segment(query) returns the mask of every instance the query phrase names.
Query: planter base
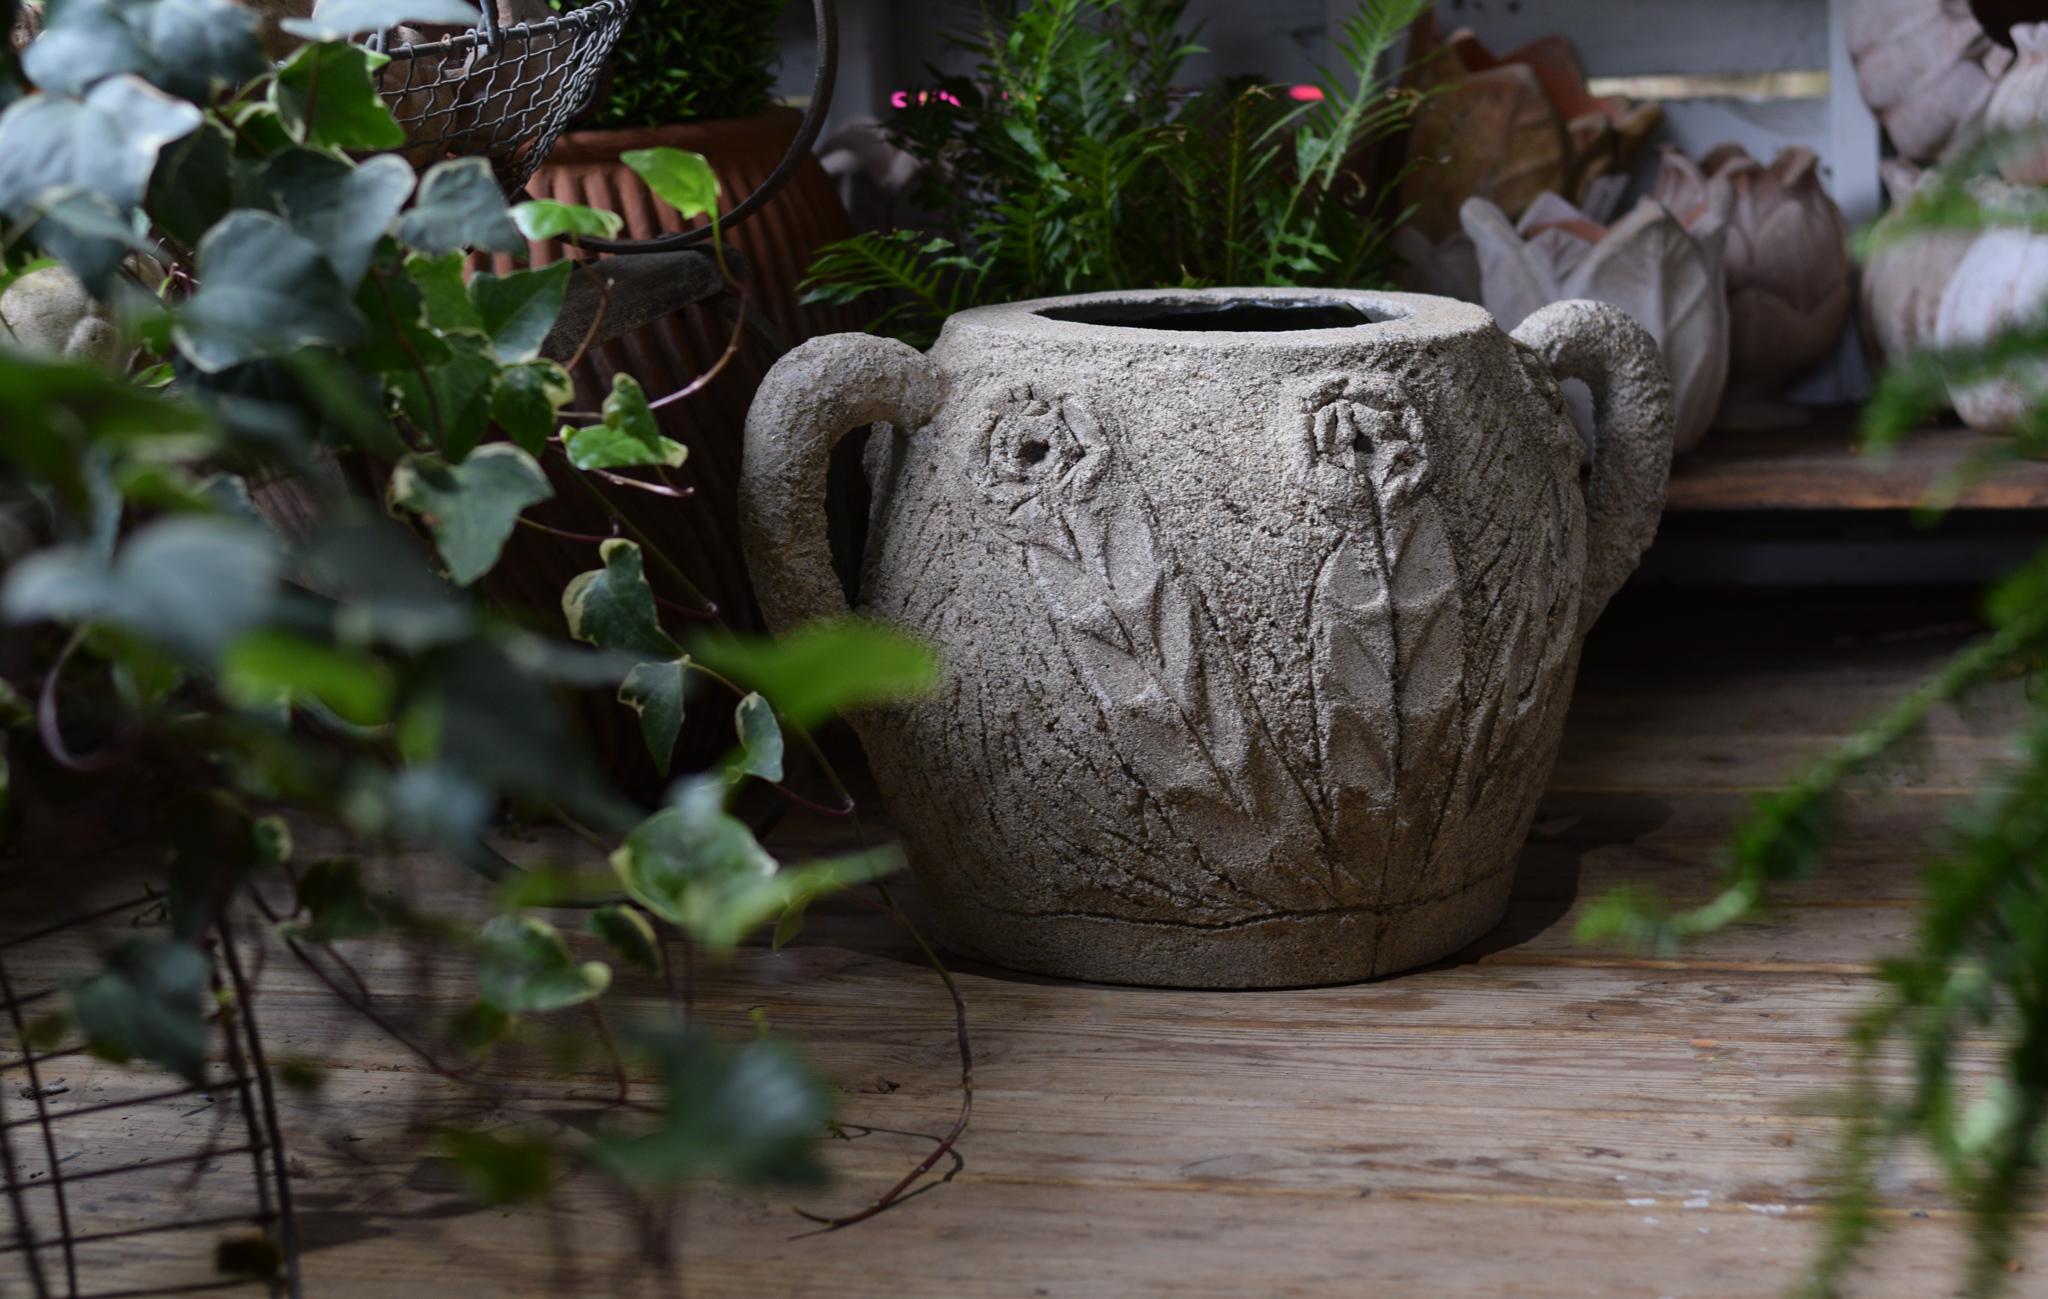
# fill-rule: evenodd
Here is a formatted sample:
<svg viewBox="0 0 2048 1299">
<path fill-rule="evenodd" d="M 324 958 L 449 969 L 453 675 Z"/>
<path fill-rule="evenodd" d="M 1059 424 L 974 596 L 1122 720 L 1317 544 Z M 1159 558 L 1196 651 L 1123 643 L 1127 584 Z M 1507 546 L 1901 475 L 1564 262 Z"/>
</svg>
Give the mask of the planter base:
<svg viewBox="0 0 2048 1299">
<path fill-rule="evenodd" d="M 1268 918 L 1216 928 L 1144 923 L 1078 914 L 1027 915 L 981 907 L 968 898 L 951 898 L 933 909 L 940 942 L 962 955 L 1026 973 L 1113 984 L 1208 989 L 1276 988 L 1351 983 L 1412 969 L 1458 951 L 1495 927 L 1504 915 L 1516 870 L 1513 858 L 1500 869 L 1454 893 L 1385 910 L 1359 908 Z"/>
</svg>

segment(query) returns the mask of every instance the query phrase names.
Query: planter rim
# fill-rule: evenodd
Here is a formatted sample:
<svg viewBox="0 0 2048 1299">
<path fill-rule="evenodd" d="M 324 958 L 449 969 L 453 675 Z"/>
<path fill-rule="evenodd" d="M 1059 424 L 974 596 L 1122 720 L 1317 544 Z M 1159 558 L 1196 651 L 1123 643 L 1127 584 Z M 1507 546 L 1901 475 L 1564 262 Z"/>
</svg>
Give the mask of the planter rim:
<svg viewBox="0 0 2048 1299">
<path fill-rule="evenodd" d="M 803 118 L 799 109 L 778 105 L 753 116 L 710 119 L 668 125 L 577 130 L 564 133 L 540 165 L 546 167 L 567 164 L 614 163 L 622 152 L 636 148 L 660 146 L 727 152 L 742 148 L 786 150 Z"/>
<path fill-rule="evenodd" d="M 1023 343 L 1080 345 L 1095 348 L 1221 352 L 1345 351 L 1388 344 L 1411 346 L 1451 340 L 1496 329 L 1494 317 L 1477 305 L 1434 295 L 1342 289 L 1239 287 L 1231 288 L 1113 291 L 1046 298 L 967 309 L 948 319 L 942 336 L 999 334 Z M 1369 320 L 1330 327 L 1292 327 L 1252 330 L 1132 324 L 1133 316 L 1197 314 L 1229 305 L 1245 305 L 1289 311 L 1320 304 L 1363 312 Z M 1061 312 L 1096 317 L 1092 319 L 1061 318 Z"/>
</svg>

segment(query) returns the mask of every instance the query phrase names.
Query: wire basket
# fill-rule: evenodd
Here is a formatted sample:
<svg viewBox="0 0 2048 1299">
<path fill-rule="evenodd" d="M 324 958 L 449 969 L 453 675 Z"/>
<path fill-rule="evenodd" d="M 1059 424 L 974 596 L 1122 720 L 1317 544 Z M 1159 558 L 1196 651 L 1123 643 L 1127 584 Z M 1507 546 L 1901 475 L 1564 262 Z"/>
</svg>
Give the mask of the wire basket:
<svg viewBox="0 0 2048 1299">
<path fill-rule="evenodd" d="M 508 195 L 520 190 L 572 118 L 584 108 L 632 10 L 632 0 L 597 0 L 543 21 L 501 26 L 491 0 L 484 0 L 479 27 L 428 41 L 392 42 L 381 32 L 367 42 L 391 59 L 377 71 L 378 90 L 407 136 L 405 155 L 420 168 L 447 155 L 488 157 Z"/>
<path fill-rule="evenodd" d="M 0 934 L 0 1174 L 6 1201 L 0 1235 L 0 1295 L 53 1299 L 140 1299 L 144 1296 L 221 1292 L 299 1298 L 298 1253 L 286 1156 L 242 951 L 224 921 L 207 942 L 216 1001 L 206 1077 L 196 1086 L 153 1068 L 111 1069 L 92 1060 L 76 1030 L 41 1030 L 61 1003 L 65 973 L 87 973 L 95 949 L 132 935 L 163 913 L 161 895 L 131 887 L 117 903 L 99 904 L 55 922 Z M 31 888 L 31 872 L 0 872 L 0 916 L 47 916 L 48 888 Z"/>
</svg>

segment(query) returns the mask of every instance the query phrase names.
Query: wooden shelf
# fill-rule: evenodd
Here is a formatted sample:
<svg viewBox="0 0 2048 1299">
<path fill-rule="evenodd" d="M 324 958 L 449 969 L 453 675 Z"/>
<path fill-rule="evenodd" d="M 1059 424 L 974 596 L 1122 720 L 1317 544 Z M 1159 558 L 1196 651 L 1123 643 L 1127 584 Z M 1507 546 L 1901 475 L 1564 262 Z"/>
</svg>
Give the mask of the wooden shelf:
<svg viewBox="0 0 2048 1299">
<path fill-rule="evenodd" d="M 1744 511 L 1907 510 L 1917 506 L 1947 471 L 1998 445 L 2000 439 L 1963 428 L 1934 429 L 1911 438 L 1884 461 L 1869 460 L 1858 452 L 1854 408 L 1823 411 L 1806 428 L 1766 432 L 1713 431 L 1696 449 L 1678 458 L 1673 467 L 1666 510 L 1668 514 Z M 1958 508 L 1986 510 L 2048 509 L 2048 462 L 2026 461 L 2002 467 L 1958 501 Z"/>
</svg>

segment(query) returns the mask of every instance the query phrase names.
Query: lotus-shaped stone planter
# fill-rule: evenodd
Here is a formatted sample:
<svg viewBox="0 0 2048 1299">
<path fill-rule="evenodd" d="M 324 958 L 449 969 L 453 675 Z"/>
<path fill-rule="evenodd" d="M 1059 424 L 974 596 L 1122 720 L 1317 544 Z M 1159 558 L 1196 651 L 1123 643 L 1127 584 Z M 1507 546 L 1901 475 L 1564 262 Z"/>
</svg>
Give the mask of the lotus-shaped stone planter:
<svg viewBox="0 0 2048 1299">
<path fill-rule="evenodd" d="M 1949 283 L 1978 234 L 1969 230 L 1897 233 L 1901 213 L 1930 174 L 1898 160 L 1888 160 L 1880 167 L 1893 208 L 1875 224 L 1861 278 L 1861 312 L 1866 341 L 1881 360 L 1894 364 L 1934 344 L 1939 308 Z"/>
<path fill-rule="evenodd" d="M 1778 399 L 1790 381 L 1834 352 L 1852 301 L 1852 263 L 1846 219 L 1820 184 L 1817 155 L 1801 146 L 1781 151 L 1768 167 L 1751 158 L 1738 144 L 1720 145 L 1697 164 L 1675 149 L 1665 149 L 1652 196 L 1689 228 L 1704 224 L 1723 231 L 1723 266 L 1729 306 L 1729 383 L 1716 423 L 1729 428 L 1784 428 L 1806 423 L 1809 410 Z M 1716 186 L 1725 185 L 1733 200 L 1724 220 L 1717 208 Z"/>
<path fill-rule="evenodd" d="M 1937 161 L 1976 134 L 1996 83 L 2012 63 L 2013 53 L 1992 41 L 1977 23 L 1966 0 L 1850 0 L 1846 36 L 1861 95 L 1902 157 L 1923 165 Z"/>
<path fill-rule="evenodd" d="M 1410 294 L 1261 289 L 1100 294 L 983 308 L 954 315 L 929 355 L 871 335 L 838 335 L 799 346 L 771 370 L 749 414 L 741 521 L 764 610 L 778 627 L 849 611 L 826 546 L 824 493 L 832 447 L 848 431 L 886 420 L 866 459 L 874 501 L 855 610 L 929 637 L 945 662 L 944 685 L 929 699 L 853 719 L 948 945 L 1013 968 L 1115 982 L 1226 987 L 1328 983 L 1394 972 L 1454 951 L 1496 924 L 1558 744 L 1583 634 L 1654 535 L 1671 450 L 1668 385 L 1652 339 L 1617 309 L 1582 301 L 1549 306 L 1508 337 L 1480 307 Z M 1583 446 L 1564 413 L 1559 375 L 1585 380 L 1600 398 L 1600 449 L 1582 486 Z"/>
<path fill-rule="evenodd" d="M 2048 236 L 2020 228 L 1993 228 L 1978 234 L 1959 263 L 1944 292 L 1937 317 L 1934 343 L 1945 350 L 1980 346 L 2008 329 L 2041 322 L 2044 303 L 2048 303 Z M 2048 364 L 2034 363 L 2014 372 L 1968 384 L 1951 381 L 1947 387 L 1953 408 L 1967 426 L 2000 433 L 2016 428 L 2036 404 L 2036 393 L 2048 388 Z"/>
<path fill-rule="evenodd" d="M 1510 329 L 1549 303 L 1578 297 L 1613 304 L 1640 323 L 1657 340 L 1673 387 L 1676 449 L 1687 450 L 1708 432 L 1722 397 L 1729 361 L 1729 315 L 1722 270 L 1722 233 L 1734 199 L 1724 183 L 1714 184 L 1705 210 L 1687 227 L 1661 205 L 1647 198 L 1613 226 L 1601 226 L 1554 194 L 1541 197 L 1513 225 L 1497 207 L 1481 199 L 1468 200 L 1460 215 L 1477 252 L 1482 274 L 1484 306 Z"/>
<path fill-rule="evenodd" d="M 1986 110 L 1986 129 L 1992 136 L 1998 170 L 2005 181 L 2019 186 L 2048 186 L 2048 22 L 2014 25 L 2009 31 L 2017 49 L 2017 59 L 1995 88 Z"/>
</svg>

